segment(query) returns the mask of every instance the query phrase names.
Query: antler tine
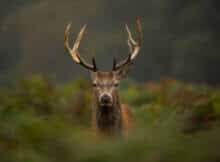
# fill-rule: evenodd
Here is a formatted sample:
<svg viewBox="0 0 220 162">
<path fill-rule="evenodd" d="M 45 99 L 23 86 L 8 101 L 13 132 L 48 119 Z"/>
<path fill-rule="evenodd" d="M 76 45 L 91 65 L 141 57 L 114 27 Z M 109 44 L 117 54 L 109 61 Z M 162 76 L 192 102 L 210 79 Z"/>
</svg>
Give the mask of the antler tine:
<svg viewBox="0 0 220 162">
<path fill-rule="evenodd" d="M 127 42 L 129 49 L 129 53 L 128 57 L 124 60 L 116 64 L 114 62 L 113 69 L 114 70 L 116 70 L 121 68 L 128 64 L 131 64 L 134 59 L 135 59 L 137 55 L 140 50 L 141 45 L 142 41 L 143 34 L 142 33 L 142 28 L 141 24 L 140 19 L 137 19 L 136 22 L 136 26 L 138 37 L 136 41 L 132 36 L 131 32 L 127 24 L 125 24 L 126 32 L 127 30 L 128 38 Z"/>
<path fill-rule="evenodd" d="M 70 47 L 69 42 L 69 33 L 71 26 L 71 24 L 68 24 L 65 31 L 64 38 L 64 45 L 65 47 L 72 57 L 72 58 L 77 64 L 81 64 L 84 67 L 88 69 L 93 71 L 97 71 L 95 60 L 93 57 L 92 61 L 93 63 L 92 65 L 88 63 L 81 57 L 79 52 L 78 50 L 79 46 L 84 34 L 86 29 L 86 25 L 84 25 L 81 29 L 73 46 L 73 48 Z"/>
</svg>

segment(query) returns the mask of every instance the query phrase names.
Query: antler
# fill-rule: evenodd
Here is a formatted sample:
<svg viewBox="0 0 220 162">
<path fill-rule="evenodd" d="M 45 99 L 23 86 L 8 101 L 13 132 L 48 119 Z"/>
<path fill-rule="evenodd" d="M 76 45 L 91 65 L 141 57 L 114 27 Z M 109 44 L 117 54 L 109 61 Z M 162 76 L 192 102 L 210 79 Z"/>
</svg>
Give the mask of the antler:
<svg viewBox="0 0 220 162">
<path fill-rule="evenodd" d="M 88 63 L 81 57 L 78 49 L 80 44 L 80 42 L 86 29 L 86 25 L 84 25 L 81 29 L 73 46 L 73 48 L 70 48 L 69 42 L 69 38 L 68 37 L 71 26 L 71 24 L 68 24 L 65 31 L 64 38 L 64 45 L 65 47 L 72 57 L 72 58 L 76 63 L 81 65 L 86 68 L 93 71 L 97 71 L 96 62 L 95 64 L 95 60 L 96 59 L 92 58 L 92 65 Z"/>
<path fill-rule="evenodd" d="M 129 64 L 133 63 L 133 61 L 136 57 L 138 53 L 140 50 L 141 45 L 142 41 L 143 34 L 142 32 L 142 28 L 141 24 L 140 19 L 138 19 L 136 20 L 137 32 L 138 36 L 137 40 L 134 40 L 131 33 L 129 28 L 127 24 L 125 24 L 125 27 L 128 34 L 128 39 L 127 41 L 129 49 L 129 53 L 128 57 L 124 60 L 118 63 L 117 63 L 115 58 L 114 57 L 113 64 L 113 70 L 115 71 L 123 67 L 124 67 Z"/>
</svg>

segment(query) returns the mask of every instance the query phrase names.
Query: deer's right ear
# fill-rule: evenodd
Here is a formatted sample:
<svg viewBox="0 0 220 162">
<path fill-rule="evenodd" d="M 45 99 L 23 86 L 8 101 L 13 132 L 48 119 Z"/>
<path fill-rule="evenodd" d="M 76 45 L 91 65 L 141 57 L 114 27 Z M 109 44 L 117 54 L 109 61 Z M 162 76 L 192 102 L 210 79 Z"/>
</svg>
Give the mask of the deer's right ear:
<svg viewBox="0 0 220 162">
<path fill-rule="evenodd" d="M 117 70 L 115 72 L 118 80 L 124 79 L 128 74 L 130 72 L 132 65 L 132 63 L 128 64 L 122 68 L 120 68 Z"/>
</svg>

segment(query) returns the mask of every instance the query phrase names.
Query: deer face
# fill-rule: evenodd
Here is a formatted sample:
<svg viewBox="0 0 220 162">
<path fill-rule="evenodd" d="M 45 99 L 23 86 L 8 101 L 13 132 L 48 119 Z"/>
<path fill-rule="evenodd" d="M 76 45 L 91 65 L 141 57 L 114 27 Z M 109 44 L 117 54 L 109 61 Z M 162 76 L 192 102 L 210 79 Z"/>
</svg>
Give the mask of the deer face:
<svg viewBox="0 0 220 162">
<path fill-rule="evenodd" d="M 119 78 L 120 80 L 118 73 L 114 71 L 108 72 L 101 72 L 97 71 L 99 72 L 91 72 L 91 76 L 93 87 L 94 94 L 96 98 L 97 102 L 99 106 L 111 107 L 116 101 L 118 94 L 117 90 L 119 82 Z"/>
</svg>

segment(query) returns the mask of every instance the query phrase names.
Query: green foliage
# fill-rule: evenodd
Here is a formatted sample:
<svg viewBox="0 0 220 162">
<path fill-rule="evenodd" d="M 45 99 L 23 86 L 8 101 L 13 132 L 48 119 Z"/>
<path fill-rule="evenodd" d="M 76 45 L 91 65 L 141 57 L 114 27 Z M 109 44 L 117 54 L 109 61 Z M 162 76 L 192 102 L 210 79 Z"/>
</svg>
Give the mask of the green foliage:
<svg viewBox="0 0 220 162">
<path fill-rule="evenodd" d="M 63 161 L 67 162 L 80 161 L 125 161 L 129 162 L 138 161 L 147 161 L 151 162 L 164 161 L 174 161 L 181 162 L 190 161 L 192 162 L 219 161 L 220 157 L 218 152 L 220 129 L 219 125 L 220 113 L 220 90 L 204 86 L 184 84 L 171 79 L 165 79 L 158 82 L 149 82 L 145 84 L 140 84 L 133 82 L 128 82 L 122 85 L 120 92 L 123 102 L 130 105 L 133 113 L 134 127 L 129 137 L 124 139 L 120 137 L 103 139 L 94 135 L 90 128 L 91 102 L 92 98 L 90 85 L 87 81 L 80 79 L 65 85 L 56 86 L 46 79 L 39 76 L 34 76 L 33 78 L 22 81 L 12 89 L 6 90 L 1 90 L 0 95 L 0 161 L 5 162 L 58 162 Z"/>
</svg>

